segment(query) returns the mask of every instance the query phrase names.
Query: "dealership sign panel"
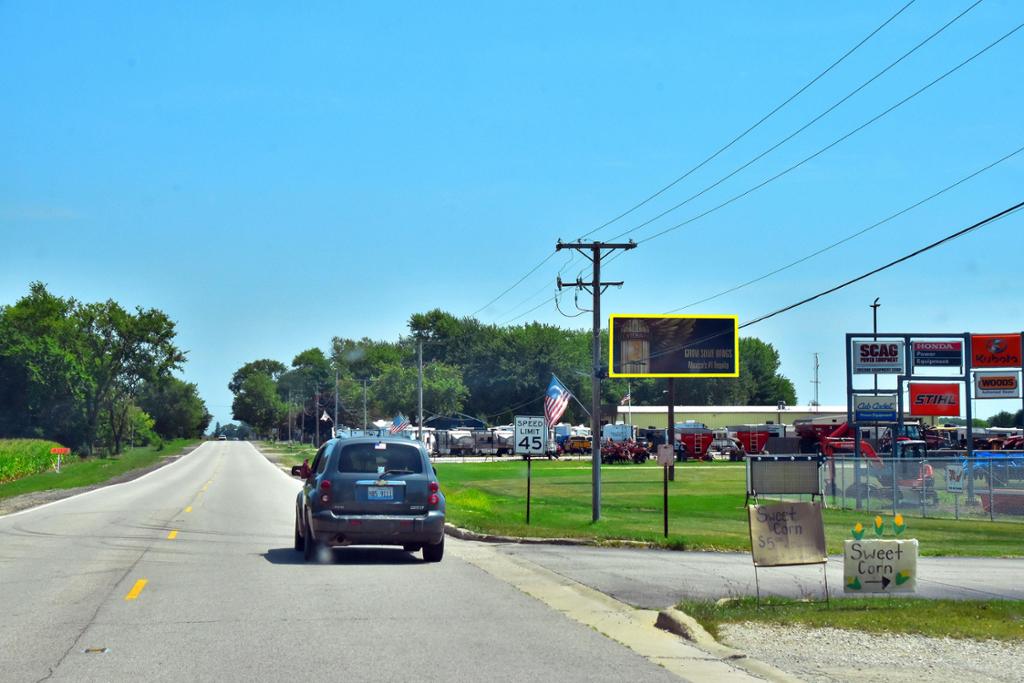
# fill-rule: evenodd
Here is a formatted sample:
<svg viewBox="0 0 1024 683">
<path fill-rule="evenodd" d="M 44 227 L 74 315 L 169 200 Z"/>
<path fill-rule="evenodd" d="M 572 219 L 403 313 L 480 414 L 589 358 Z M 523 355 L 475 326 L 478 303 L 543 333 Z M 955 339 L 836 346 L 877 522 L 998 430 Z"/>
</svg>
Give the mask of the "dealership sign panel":
<svg viewBox="0 0 1024 683">
<path fill-rule="evenodd" d="M 656 315 L 650 314 L 628 315 L 610 315 L 609 377 L 739 377 L 739 341 L 737 316 L 723 315 Z"/>
<path fill-rule="evenodd" d="M 904 358 L 904 341 L 852 341 L 852 371 L 856 374 L 903 374 L 905 369 Z"/>
<path fill-rule="evenodd" d="M 896 422 L 898 418 L 898 399 L 896 394 L 873 395 L 861 394 L 853 395 L 854 403 L 854 421 L 859 422 Z"/>
<path fill-rule="evenodd" d="M 960 416 L 960 383 L 929 383 L 913 382 L 909 384 L 911 413 L 912 416 Z"/>
<path fill-rule="evenodd" d="M 971 336 L 971 356 L 973 368 L 1021 368 L 1022 362 L 1021 335 L 1016 333 L 1007 334 L 976 334 Z"/>
<path fill-rule="evenodd" d="M 963 341 L 914 341 L 912 345 L 912 363 L 914 367 L 963 367 Z"/>
<path fill-rule="evenodd" d="M 1020 398 L 1020 387 L 1017 372 L 980 371 L 975 374 L 975 398 Z"/>
</svg>

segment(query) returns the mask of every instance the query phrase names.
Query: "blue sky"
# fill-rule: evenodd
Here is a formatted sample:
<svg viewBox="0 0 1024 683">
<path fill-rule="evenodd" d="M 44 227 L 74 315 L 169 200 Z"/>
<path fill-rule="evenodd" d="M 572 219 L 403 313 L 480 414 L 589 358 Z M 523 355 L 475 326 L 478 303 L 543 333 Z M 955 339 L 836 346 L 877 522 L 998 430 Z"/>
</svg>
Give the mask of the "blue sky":
<svg viewBox="0 0 1024 683">
<path fill-rule="evenodd" d="M 906 3 L 322 3 L 284 3 L 0 3 L 0 236 L 0 302 L 12 303 L 39 279 L 60 295 L 162 308 L 178 322 L 179 341 L 190 353 L 183 377 L 197 383 L 219 422 L 230 420 L 229 376 L 240 364 L 257 357 L 289 359 L 311 345 L 327 346 L 332 336 L 396 338 L 412 313 L 439 307 L 464 316 L 477 311 L 552 251 L 556 238 L 572 239 L 602 224 L 683 173 L 777 105 Z M 627 283 L 604 298 L 606 312 L 667 312 L 774 269 L 889 215 L 1024 145 L 1023 29 L 907 104 L 765 188 L 613 261 L 604 275 Z M 746 330 L 775 345 L 803 403 L 811 397 L 812 352 L 821 354 L 822 403 L 843 402 L 843 332 L 870 329 L 870 301 L 879 296 L 881 330 L 1002 332 L 1024 329 L 1019 266 L 1024 247 L 1024 217 L 1018 214 L 858 285 Z M 687 312 L 738 314 L 742 322 L 842 281 L 1022 200 L 1023 152 L 933 201 L 825 255 Z M 632 235 L 638 240 L 719 204 L 806 157 L 918 89 L 1024 21 L 1021 4 L 985 0 L 911 56 L 804 132 L 705 195 Z M 918 1 L 810 89 L 729 150 L 653 202 L 593 236 L 608 239 L 696 193 L 794 131 L 972 4 Z M 502 324 L 552 297 L 556 273 L 574 279 L 582 264 L 560 254 L 478 317 Z M 590 325 L 588 315 L 566 320 L 549 301 L 522 318 L 578 327 Z M 982 416 L 1018 404 L 990 400 L 976 407 Z M 575 311 L 570 293 L 562 310 Z"/>
</svg>

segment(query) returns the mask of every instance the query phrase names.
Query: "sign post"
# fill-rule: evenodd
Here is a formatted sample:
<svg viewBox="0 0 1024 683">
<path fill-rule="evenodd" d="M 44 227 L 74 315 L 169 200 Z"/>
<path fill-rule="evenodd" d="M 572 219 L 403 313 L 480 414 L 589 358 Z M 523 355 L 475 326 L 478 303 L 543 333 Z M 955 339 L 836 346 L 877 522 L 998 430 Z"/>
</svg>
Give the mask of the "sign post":
<svg viewBox="0 0 1024 683">
<path fill-rule="evenodd" d="M 675 458 L 673 445 L 669 444 L 659 444 L 657 450 L 657 455 L 659 463 L 663 466 L 663 525 L 664 537 L 668 538 L 668 492 L 669 470 L 673 465 Z"/>
<path fill-rule="evenodd" d="M 514 416 L 514 453 L 523 455 L 527 462 L 526 524 L 530 525 L 530 516 L 532 477 L 532 456 L 537 455 L 543 455 L 547 452 L 548 432 L 545 416 Z"/>
<path fill-rule="evenodd" d="M 61 470 L 61 456 L 64 455 L 70 454 L 70 449 L 66 447 L 55 447 L 50 449 L 50 453 L 56 455 L 57 457 L 55 465 L 55 472 L 60 474 Z"/>
</svg>

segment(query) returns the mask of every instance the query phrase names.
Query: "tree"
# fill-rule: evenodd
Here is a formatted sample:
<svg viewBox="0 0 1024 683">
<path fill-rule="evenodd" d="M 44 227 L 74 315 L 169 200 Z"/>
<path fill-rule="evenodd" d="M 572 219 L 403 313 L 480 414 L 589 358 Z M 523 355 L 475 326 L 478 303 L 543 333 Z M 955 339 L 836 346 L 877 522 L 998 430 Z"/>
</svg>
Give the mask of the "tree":
<svg viewBox="0 0 1024 683">
<path fill-rule="evenodd" d="M 277 381 L 281 375 L 287 371 L 287 367 L 282 363 L 278 361 L 269 359 L 259 359 L 245 364 L 234 373 L 231 380 L 228 385 L 229 390 L 234 394 L 238 394 L 245 379 L 254 374 L 262 374 L 271 378 L 272 380 Z"/>
<path fill-rule="evenodd" d="M 993 427 L 1003 427 L 1003 428 L 1024 426 L 1022 423 L 1022 417 L 1024 417 L 1024 410 L 1019 410 L 1015 413 L 1011 413 L 1007 411 L 1002 411 L 994 415 L 988 419 L 988 424 Z"/>
<path fill-rule="evenodd" d="M 250 425 L 259 433 L 268 433 L 283 419 L 286 407 L 279 397 L 273 380 L 267 375 L 256 373 L 246 378 L 237 392 L 232 404 L 233 415 L 235 419 L 242 420 Z"/>
<path fill-rule="evenodd" d="M 85 424 L 83 406 L 89 387 L 90 379 L 78 350 L 81 344 L 81 334 L 73 317 L 78 301 L 53 296 L 41 282 L 33 282 L 29 294 L 13 305 L 0 308 L 0 435 L 49 438 L 77 446 L 84 441 Z"/>
<path fill-rule="evenodd" d="M 418 368 L 393 365 L 383 371 L 372 386 L 375 403 L 386 416 L 392 416 L 398 413 L 412 415 L 418 406 L 417 386 L 418 378 Z M 461 372 L 453 366 L 436 362 L 424 365 L 423 389 L 425 410 L 437 414 L 449 414 L 460 411 L 469 392 L 462 381 Z"/>
<path fill-rule="evenodd" d="M 198 438 L 204 434 L 212 418 L 199 394 L 197 385 L 174 377 L 169 377 L 162 380 L 145 384 L 140 392 L 138 403 L 155 421 L 154 429 L 163 439 L 188 438 Z"/>
</svg>

